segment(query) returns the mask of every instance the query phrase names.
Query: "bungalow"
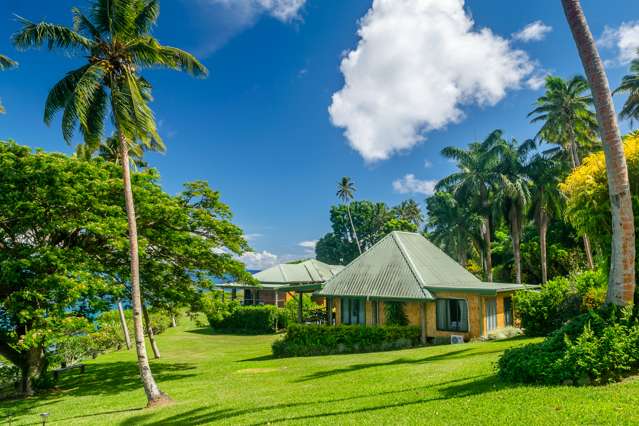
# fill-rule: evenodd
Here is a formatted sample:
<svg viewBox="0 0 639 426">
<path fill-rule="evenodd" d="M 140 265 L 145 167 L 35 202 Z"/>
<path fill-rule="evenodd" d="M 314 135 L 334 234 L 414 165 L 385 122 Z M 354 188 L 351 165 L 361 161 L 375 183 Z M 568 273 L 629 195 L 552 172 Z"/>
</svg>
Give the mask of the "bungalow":
<svg viewBox="0 0 639 426">
<path fill-rule="evenodd" d="M 490 332 L 513 324 L 514 318 L 512 296 L 516 291 L 532 287 L 524 285 L 482 282 L 420 234 L 404 232 L 392 232 L 348 265 L 345 269 L 329 280 L 317 294 L 326 297 L 330 313 L 335 315 L 334 322 L 340 324 L 384 325 L 387 302 L 400 302 L 410 324 L 420 326 L 422 330 L 422 342 L 434 338 L 449 338 L 453 335 L 463 336 L 465 340 L 486 335 Z"/>
<path fill-rule="evenodd" d="M 233 298 L 238 289 L 244 290 L 242 304 L 247 305 L 259 305 L 268 304 L 283 307 L 287 301 L 294 297 L 294 293 L 302 294 L 306 292 L 311 293 L 321 288 L 324 283 L 342 270 L 344 266 L 329 265 L 314 259 L 310 259 L 299 263 L 277 265 L 254 274 L 253 277 L 261 284 L 257 286 L 239 283 L 231 283 L 219 284 L 218 287 L 232 290 Z M 301 318 L 301 302 L 297 313 Z"/>
</svg>

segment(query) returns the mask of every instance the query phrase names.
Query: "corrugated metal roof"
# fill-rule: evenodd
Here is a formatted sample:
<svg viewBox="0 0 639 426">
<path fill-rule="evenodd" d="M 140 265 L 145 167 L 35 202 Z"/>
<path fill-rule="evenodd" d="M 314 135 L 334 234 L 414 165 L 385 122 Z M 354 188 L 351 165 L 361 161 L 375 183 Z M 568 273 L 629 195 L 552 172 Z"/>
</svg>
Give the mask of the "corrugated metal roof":
<svg viewBox="0 0 639 426">
<path fill-rule="evenodd" d="M 503 291 L 531 288 L 522 285 L 510 284 L 482 283 L 480 280 L 420 234 L 396 231 L 391 233 L 356 259 L 341 272 L 326 282 L 324 289 L 319 292 L 320 295 L 400 299 L 411 299 L 432 300 L 438 291 L 468 291 L 492 294 Z"/>
<path fill-rule="evenodd" d="M 296 264 L 280 264 L 255 274 L 253 277 L 263 284 L 297 284 L 322 283 L 334 276 L 344 268 L 341 266 L 329 265 L 313 259 Z"/>
<path fill-rule="evenodd" d="M 319 294 L 329 296 L 370 297 L 375 298 L 431 300 L 435 298 L 421 285 L 421 280 L 411 264 L 410 258 L 401 247 L 398 234 L 394 232 L 384 238 L 352 262 L 341 272 L 327 282 Z"/>
</svg>

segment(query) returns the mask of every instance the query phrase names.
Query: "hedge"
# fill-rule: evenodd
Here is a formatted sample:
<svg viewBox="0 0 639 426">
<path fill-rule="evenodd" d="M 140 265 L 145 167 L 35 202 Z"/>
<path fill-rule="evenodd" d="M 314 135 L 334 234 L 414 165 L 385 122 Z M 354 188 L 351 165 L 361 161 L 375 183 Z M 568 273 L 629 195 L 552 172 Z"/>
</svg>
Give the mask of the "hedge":
<svg viewBox="0 0 639 426">
<path fill-rule="evenodd" d="M 212 328 L 216 331 L 249 334 L 265 334 L 277 332 L 279 330 L 286 327 L 287 323 L 286 310 L 270 305 L 263 306 L 243 306 L 232 309 L 224 315 L 209 316 L 209 322 Z"/>
<path fill-rule="evenodd" d="M 284 337 L 274 342 L 272 346 L 273 353 L 275 357 L 307 356 L 345 353 L 368 352 L 414 347 L 420 344 L 420 328 L 415 326 L 388 326 L 370 327 L 355 325 L 308 325 L 290 324 Z"/>
</svg>

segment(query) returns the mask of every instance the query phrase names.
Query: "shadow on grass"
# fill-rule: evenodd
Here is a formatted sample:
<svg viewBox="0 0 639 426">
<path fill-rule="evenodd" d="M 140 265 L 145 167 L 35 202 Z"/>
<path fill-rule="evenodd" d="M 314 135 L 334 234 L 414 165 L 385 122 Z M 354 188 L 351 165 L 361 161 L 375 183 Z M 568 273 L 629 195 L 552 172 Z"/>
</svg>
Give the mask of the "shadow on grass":
<svg viewBox="0 0 639 426">
<path fill-rule="evenodd" d="M 246 359 L 238 360 L 234 362 L 251 362 L 256 361 L 254 362 L 262 361 L 266 361 L 278 359 L 282 359 L 281 358 L 277 358 L 273 355 L 272 354 L 268 354 L 268 355 L 257 356 L 257 357 Z"/>
<path fill-rule="evenodd" d="M 226 331 L 216 331 L 209 327 L 203 327 L 199 328 L 186 330 L 186 332 L 191 333 L 203 335 L 214 336 L 237 336 L 244 337 L 267 336 L 275 336 L 282 333 L 249 333 Z"/>
<path fill-rule="evenodd" d="M 418 364 L 453 359 L 461 359 L 471 357 L 503 352 L 502 349 L 491 351 L 478 351 L 471 348 L 467 348 L 422 358 L 413 359 L 399 358 L 391 361 L 385 362 L 354 364 L 347 367 L 330 370 L 316 372 L 297 380 L 297 382 L 303 382 L 322 378 L 340 374 L 353 372 L 371 368 L 391 366 Z"/>
</svg>

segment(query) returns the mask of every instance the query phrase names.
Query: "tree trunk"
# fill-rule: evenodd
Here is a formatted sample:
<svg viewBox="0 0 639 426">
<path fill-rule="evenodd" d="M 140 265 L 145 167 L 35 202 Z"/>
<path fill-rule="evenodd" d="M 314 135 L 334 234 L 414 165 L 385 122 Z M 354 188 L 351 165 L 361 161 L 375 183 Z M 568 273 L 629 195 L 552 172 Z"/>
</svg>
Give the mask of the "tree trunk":
<svg viewBox="0 0 639 426">
<path fill-rule="evenodd" d="M 128 144 L 125 136 L 120 132 L 119 136 L 120 142 L 121 158 L 123 173 L 124 193 L 128 223 L 129 241 L 130 239 L 131 290 L 134 328 L 139 371 L 148 402 L 147 407 L 161 405 L 170 401 L 170 398 L 159 389 L 152 374 L 146 350 L 143 327 L 142 314 L 141 292 L 139 278 L 139 255 L 138 250 L 137 227 L 131 181 L 128 151 Z"/>
<path fill-rule="evenodd" d="M 38 346 L 22 353 L 22 360 L 19 366 L 21 371 L 21 380 L 19 384 L 19 393 L 25 396 L 33 395 L 35 391 L 34 386 L 35 381 L 42 376 L 42 374 L 46 369 L 46 361 L 44 353 L 44 348 Z"/>
<path fill-rule="evenodd" d="M 125 315 L 122 304 L 121 302 L 118 302 L 118 308 L 119 316 L 123 333 L 127 350 L 131 350 L 131 341 Z"/>
<path fill-rule="evenodd" d="M 548 217 L 545 211 L 541 208 L 539 223 L 540 248 L 541 270 L 542 280 L 542 284 L 546 284 L 548 279 L 547 268 L 547 237 Z"/>
<path fill-rule="evenodd" d="M 488 282 L 493 282 L 492 263 L 491 244 L 491 240 L 490 223 L 488 218 L 484 218 L 484 222 L 482 226 L 482 232 L 485 243 L 485 264 L 486 278 Z"/>
<path fill-rule="evenodd" d="M 347 204 L 347 211 L 352 231 L 353 231 L 353 235 L 356 242 L 358 248 L 359 254 L 362 254 L 362 249 L 353 223 L 352 218 L 350 211 L 350 204 Z"/>
<path fill-rule="evenodd" d="M 148 316 L 148 311 L 144 305 L 142 305 L 143 315 L 147 331 L 147 335 L 149 339 L 154 355 L 155 359 L 161 358 L 161 354 L 159 350 L 150 319 L 149 314 Z"/>
<path fill-rule="evenodd" d="M 587 233 L 582 236 L 584 247 L 584 251 L 585 251 L 588 268 L 591 270 L 594 270 L 594 262 L 593 258 L 591 245 Z"/>
<path fill-rule="evenodd" d="M 511 239 L 512 241 L 514 258 L 515 276 L 516 284 L 521 284 L 521 264 L 520 241 L 520 231 L 519 222 L 516 211 L 511 208 L 510 217 Z"/>
<path fill-rule="evenodd" d="M 626 160 L 622 142 L 605 70 L 585 17 L 579 0 L 562 0 L 563 7 L 591 88 L 601 135 L 606 163 L 612 220 L 612 237 L 611 264 L 608 285 L 607 302 L 622 306 L 633 303 L 635 287 L 635 233 L 633 212 Z"/>
<path fill-rule="evenodd" d="M 175 315 L 171 315 L 171 327 L 173 328 L 177 327 L 176 319 Z"/>
</svg>

